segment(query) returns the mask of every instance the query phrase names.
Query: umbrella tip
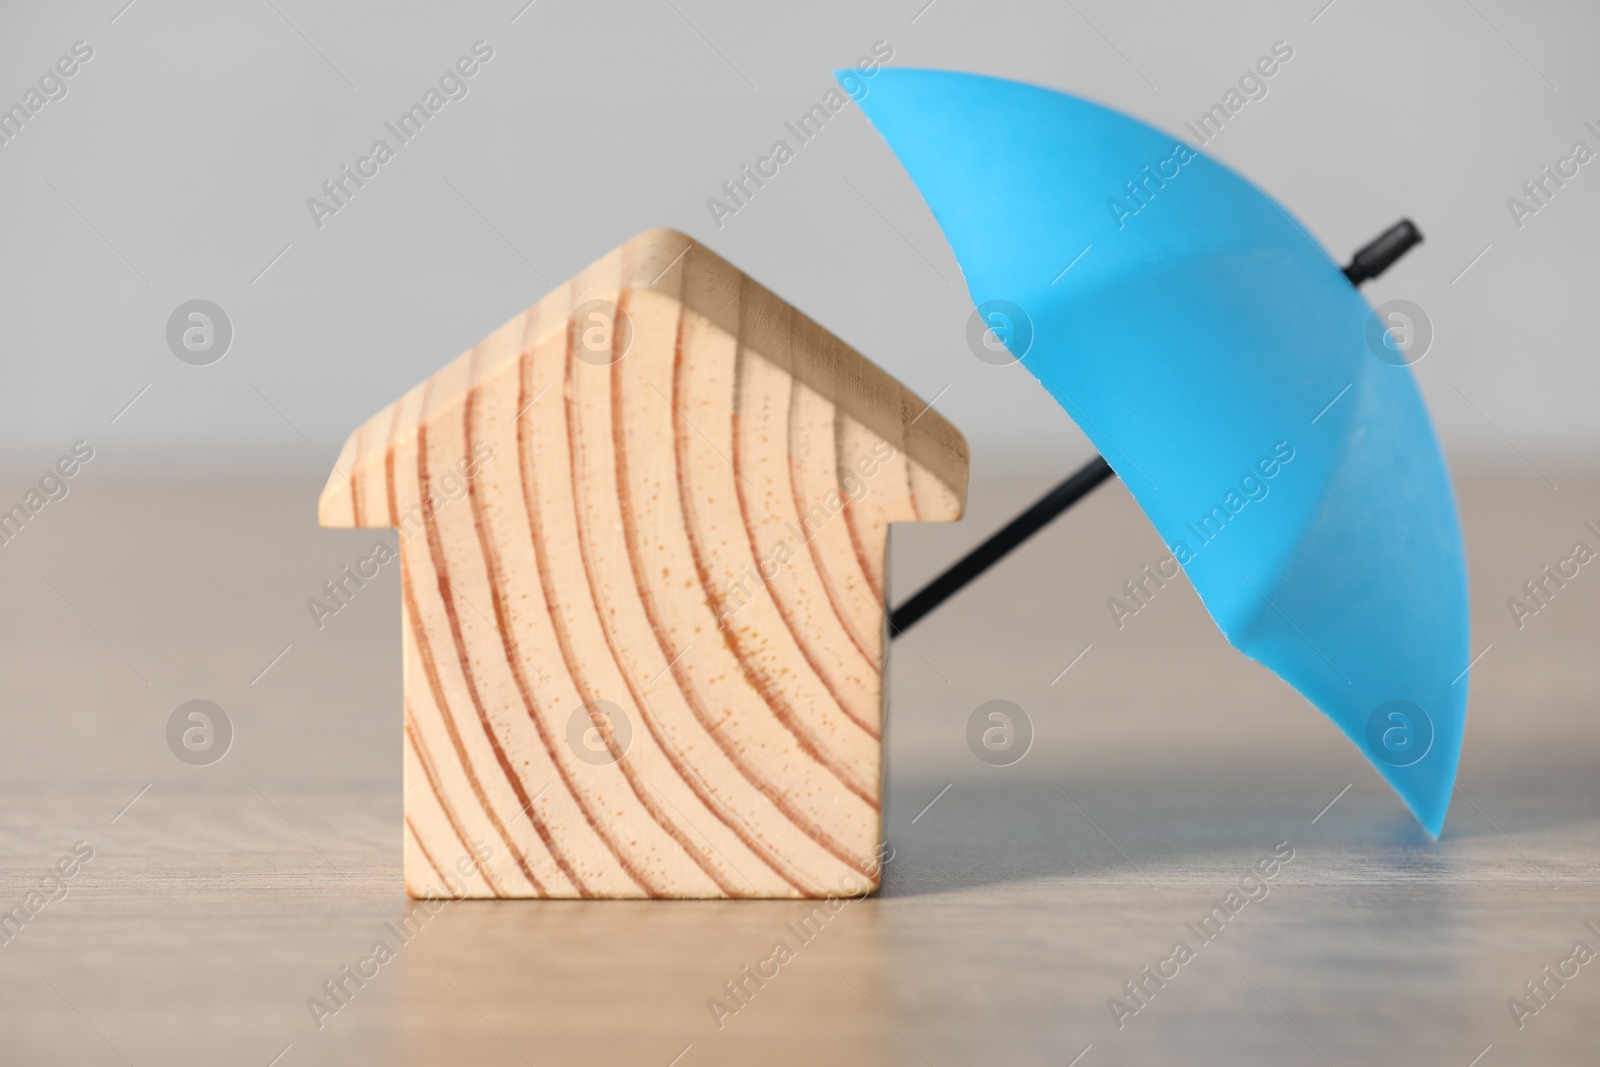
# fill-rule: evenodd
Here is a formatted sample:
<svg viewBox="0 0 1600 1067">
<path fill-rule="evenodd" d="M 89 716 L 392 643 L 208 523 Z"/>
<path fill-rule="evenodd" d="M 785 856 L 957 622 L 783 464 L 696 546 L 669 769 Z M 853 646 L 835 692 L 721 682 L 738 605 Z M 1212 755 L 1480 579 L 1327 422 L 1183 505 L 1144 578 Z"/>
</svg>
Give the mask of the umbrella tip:
<svg viewBox="0 0 1600 1067">
<path fill-rule="evenodd" d="M 1350 282 L 1357 285 L 1379 276 L 1412 248 L 1424 240 L 1422 233 L 1410 219 L 1402 219 L 1378 237 L 1355 253 L 1350 264 L 1342 271 Z"/>
<path fill-rule="evenodd" d="M 1455 767 L 1450 768 L 1448 773 L 1441 776 L 1436 772 L 1420 780 L 1399 778 L 1391 767 L 1384 765 L 1379 768 L 1416 820 L 1435 842 L 1440 840 L 1454 793 Z"/>
<path fill-rule="evenodd" d="M 1430 836 L 1435 843 L 1441 838 L 1446 812 L 1441 811 L 1437 815 L 1427 819 L 1420 820 L 1422 827 Z"/>
</svg>

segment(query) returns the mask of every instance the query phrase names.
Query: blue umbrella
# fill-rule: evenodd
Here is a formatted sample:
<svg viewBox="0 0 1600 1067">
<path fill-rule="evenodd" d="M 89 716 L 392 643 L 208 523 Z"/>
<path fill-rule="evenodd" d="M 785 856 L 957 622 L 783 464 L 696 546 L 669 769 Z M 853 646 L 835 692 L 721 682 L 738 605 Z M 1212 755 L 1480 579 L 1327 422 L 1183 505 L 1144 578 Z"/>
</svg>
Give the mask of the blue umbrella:
<svg viewBox="0 0 1600 1067">
<path fill-rule="evenodd" d="M 1162 131 L 1082 99 L 1016 82 L 952 72 L 885 69 L 858 102 L 917 184 L 955 251 L 980 319 L 1070 413 L 1132 492 L 1231 644 L 1274 671 L 1317 706 L 1358 746 L 1432 835 L 1440 833 L 1451 796 L 1465 721 L 1469 645 L 1465 564 L 1453 492 L 1424 403 L 1396 338 L 1325 251 L 1281 206 L 1241 176 Z"/>
</svg>

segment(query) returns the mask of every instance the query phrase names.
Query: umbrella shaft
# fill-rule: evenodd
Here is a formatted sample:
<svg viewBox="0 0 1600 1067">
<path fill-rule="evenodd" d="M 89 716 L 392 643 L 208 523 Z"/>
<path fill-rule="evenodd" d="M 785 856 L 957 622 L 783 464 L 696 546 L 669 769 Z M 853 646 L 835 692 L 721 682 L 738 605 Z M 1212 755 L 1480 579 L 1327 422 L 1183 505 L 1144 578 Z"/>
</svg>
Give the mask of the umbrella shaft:
<svg viewBox="0 0 1600 1067">
<path fill-rule="evenodd" d="M 889 618 L 891 634 L 897 636 L 942 602 L 1015 548 L 1114 474 L 1104 457 L 1097 456 L 892 612 Z"/>
</svg>

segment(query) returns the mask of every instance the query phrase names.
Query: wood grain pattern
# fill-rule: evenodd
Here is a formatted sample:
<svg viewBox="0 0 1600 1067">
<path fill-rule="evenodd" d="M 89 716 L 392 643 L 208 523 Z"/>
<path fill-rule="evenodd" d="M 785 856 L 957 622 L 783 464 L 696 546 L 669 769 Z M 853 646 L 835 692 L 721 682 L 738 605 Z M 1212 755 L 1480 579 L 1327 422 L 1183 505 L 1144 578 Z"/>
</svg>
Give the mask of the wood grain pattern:
<svg viewBox="0 0 1600 1067">
<path fill-rule="evenodd" d="M 693 897 L 828 896 L 875 887 L 881 830 L 885 556 L 889 523 L 958 519 L 966 487 L 966 443 L 940 416 L 858 354 L 688 237 L 661 229 L 638 236 L 550 294 L 358 429 L 347 443 L 319 503 L 324 527 L 390 526 L 400 530 L 405 710 L 405 881 L 412 896 Z M 472 878 L 448 877 L 448 857 L 484 856 Z"/>
</svg>

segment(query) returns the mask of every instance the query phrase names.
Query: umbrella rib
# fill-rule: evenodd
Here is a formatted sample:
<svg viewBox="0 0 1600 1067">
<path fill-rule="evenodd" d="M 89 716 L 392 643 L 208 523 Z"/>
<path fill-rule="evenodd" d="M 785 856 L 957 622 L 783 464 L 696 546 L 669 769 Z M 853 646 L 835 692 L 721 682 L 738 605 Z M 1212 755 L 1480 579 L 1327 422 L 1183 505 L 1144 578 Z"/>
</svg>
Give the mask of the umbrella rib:
<svg viewBox="0 0 1600 1067">
<path fill-rule="evenodd" d="M 1353 685 L 1351 680 L 1295 623 L 1268 597 L 1246 576 L 1243 580 L 1289 625 L 1314 649 L 1347 683 Z"/>
</svg>

